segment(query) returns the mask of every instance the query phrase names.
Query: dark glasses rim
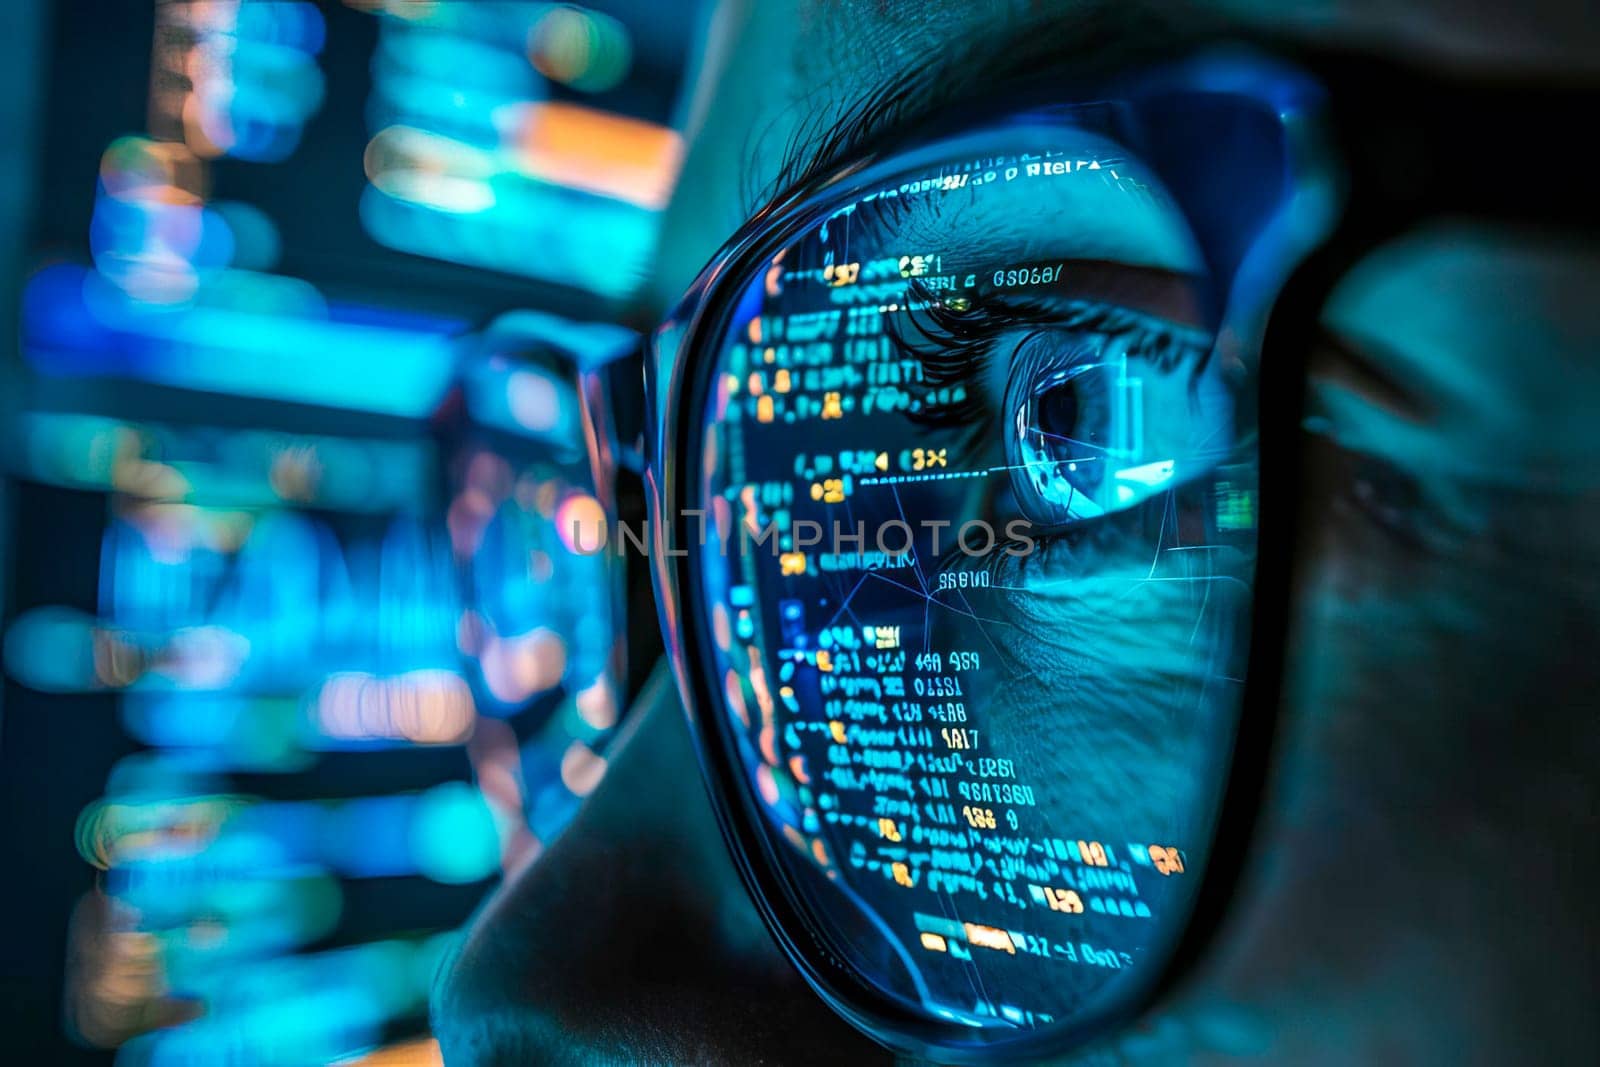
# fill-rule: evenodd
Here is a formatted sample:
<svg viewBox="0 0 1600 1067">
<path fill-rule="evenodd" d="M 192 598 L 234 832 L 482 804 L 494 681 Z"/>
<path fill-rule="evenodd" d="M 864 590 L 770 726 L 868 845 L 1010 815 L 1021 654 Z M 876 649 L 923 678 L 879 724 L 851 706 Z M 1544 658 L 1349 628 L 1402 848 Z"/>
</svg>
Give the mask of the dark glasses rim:
<svg viewBox="0 0 1600 1067">
<path fill-rule="evenodd" d="M 1327 90 L 1266 99 L 1286 128 L 1309 134 L 1325 129 L 1332 145 L 1310 140 L 1300 147 L 1310 154 L 1331 147 L 1348 183 L 1338 228 L 1304 256 L 1276 292 L 1261 340 L 1258 398 L 1260 505 L 1248 672 L 1209 857 L 1183 930 L 1147 990 L 1116 1010 L 1003 1039 L 988 1031 L 980 1044 L 959 1039 L 971 1029 L 914 1015 L 867 983 L 824 936 L 774 853 L 725 733 L 717 687 L 708 674 L 708 634 L 688 557 L 668 554 L 669 545 L 689 543 L 681 516 L 696 486 L 699 442 L 693 438 L 710 374 L 692 368 L 698 341 L 719 336 L 733 311 L 728 287 L 846 200 L 845 191 L 883 168 L 912 168 L 896 146 L 845 167 L 763 209 L 717 254 L 655 337 L 646 359 L 648 487 L 655 538 L 655 583 L 662 626 L 718 822 L 748 891 L 786 956 L 831 1007 L 870 1037 L 894 1049 L 951 1062 L 976 1062 L 1059 1052 L 1138 1014 L 1193 973 L 1235 901 L 1267 787 L 1282 687 L 1298 529 L 1298 481 L 1303 470 L 1301 411 L 1308 355 L 1321 334 L 1317 316 L 1331 290 L 1353 264 L 1390 238 L 1432 216 L 1460 214 L 1512 221 L 1594 225 L 1594 204 L 1574 185 L 1566 195 L 1507 198 L 1505 187 L 1450 161 L 1461 153 L 1463 95 L 1479 104 L 1477 114 L 1537 115 L 1536 123 L 1558 133 L 1588 101 L 1573 102 L 1573 87 L 1464 85 L 1411 69 L 1377 66 L 1367 57 L 1300 59 L 1279 49 L 1258 61 L 1275 77 L 1296 77 Z M 1382 180 L 1394 131 L 1419 122 L 1438 134 L 1425 159 L 1431 166 L 1400 185 Z M 1397 125 L 1366 121 L 1402 93 L 1409 104 Z M 1192 42 L 1173 53 L 1177 72 L 1204 47 Z"/>
</svg>

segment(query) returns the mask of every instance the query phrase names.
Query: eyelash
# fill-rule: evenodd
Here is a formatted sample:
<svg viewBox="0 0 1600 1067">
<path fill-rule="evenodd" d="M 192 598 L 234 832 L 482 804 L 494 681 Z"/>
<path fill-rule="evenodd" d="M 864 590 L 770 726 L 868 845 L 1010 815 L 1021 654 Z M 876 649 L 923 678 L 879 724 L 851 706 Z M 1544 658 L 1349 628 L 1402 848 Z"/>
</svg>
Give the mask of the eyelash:
<svg viewBox="0 0 1600 1067">
<path fill-rule="evenodd" d="M 1152 326 L 1151 317 L 1119 306 L 1075 299 L 1054 307 L 1031 301 L 968 300 L 966 308 L 951 307 L 951 302 L 932 294 L 918 281 L 908 286 L 907 301 L 914 310 L 889 322 L 886 332 L 898 357 L 919 361 L 924 375 L 923 389 L 926 396 L 946 388 L 964 388 L 965 398 L 958 404 L 948 404 L 912 417 L 928 427 L 967 426 L 972 436 L 964 436 L 963 444 L 970 444 L 979 435 L 995 432 L 996 409 L 986 402 L 979 385 L 987 376 L 999 338 L 1018 329 L 1034 328 L 1017 342 L 1017 349 L 1045 328 L 1118 336 L 1140 329 L 1144 331 L 1130 347 L 1130 354 L 1149 360 L 1155 369 L 1165 371 L 1188 363 L 1193 377 L 1202 373 L 1210 357 L 1211 347 L 1184 339 L 1176 332 Z"/>
<path fill-rule="evenodd" d="M 1007 332 L 1030 326 L 1037 328 L 1054 320 L 1056 312 L 1031 302 L 968 301 L 966 308 L 953 308 L 949 301 L 932 294 L 922 283 L 914 281 L 907 289 L 908 306 L 915 309 L 889 320 L 885 330 L 897 356 L 919 362 L 924 376 L 922 386 L 926 396 L 945 388 L 964 387 L 965 398 L 961 403 L 924 411 L 913 419 L 929 427 L 969 426 L 975 434 L 991 431 L 994 412 L 985 405 L 978 386 L 987 373 L 997 339 Z"/>
</svg>

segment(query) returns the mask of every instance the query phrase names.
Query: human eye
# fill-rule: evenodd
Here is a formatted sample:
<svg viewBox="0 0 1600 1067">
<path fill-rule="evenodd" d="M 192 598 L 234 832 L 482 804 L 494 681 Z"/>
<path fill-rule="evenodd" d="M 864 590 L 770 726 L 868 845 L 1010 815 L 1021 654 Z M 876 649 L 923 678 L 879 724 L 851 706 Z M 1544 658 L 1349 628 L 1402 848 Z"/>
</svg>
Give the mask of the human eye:
<svg viewBox="0 0 1600 1067">
<path fill-rule="evenodd" d="M 897 349 L 915 359 L 936 390 L 955 386 L 965 395 L 971 440 L 990 436 L 1000 445 L 1015 509 L 1030 525 L 1047 532 L 1135 506 L 1155 495 L 1201 478 L 1229 454 L 1232 442 L 1232 395 L 1211 358 L 1211 336 L 1203 327 L 1148 308 L 1048 290 L 1025 304 L 995 298 L 981 307 L 965 296 L 946 301 L 926 294 L 895 334 Z M 992 285 L 1060 283 L 1068 264 L 995 270 Z M 1082 274 L 1102 281 L 1117 268 L 1093 263 Z"/>
<path fill-rule="evenodd" d="M 718 537 L 691 550 L 682 573 L 700 607 L 707 689 L 715 695 L 714 733 L 730 759 L 731 792 L 818 939 L 855 977 L 904 1011 L 970 1028 L 977 1043 L 1115 1014 L 1152 982 L 1191 905 L 1214 825 L 1243 679 L 1255 544 L 1255 400 L 1250 369 L 1221 346 L 1226 296 L 1180 203 L 1101 109 L 1025 113 L 852 171 L 729 268 L 722 299 L 692 353 L 703 386 L 686 401 L 697 446 L 683 472 L 690 504 L 715 516 Z"/>
</svg>

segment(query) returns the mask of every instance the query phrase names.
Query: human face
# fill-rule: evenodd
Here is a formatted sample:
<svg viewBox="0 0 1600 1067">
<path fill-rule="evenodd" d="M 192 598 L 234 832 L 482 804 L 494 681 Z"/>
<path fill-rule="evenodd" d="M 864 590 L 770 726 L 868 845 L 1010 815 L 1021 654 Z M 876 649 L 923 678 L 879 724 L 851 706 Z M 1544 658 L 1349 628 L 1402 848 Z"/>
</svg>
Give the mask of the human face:
<svg viewBox="0 0 1600 1067">
<path fill-rule="evenodd" d="M 1595 806 L 1594 668 L 1559 637 L 1595 633 L 1596 431 L 1587 415 L 1600 391 L 1593 248 L 1544 233 L 1439 223 L 1399 237 L 1351 270 L 1324 309 L 1325 338 L 1313 355 L 1301 542 L 1278 750 L 1241 891 L 1206 959 L 1140 1026 L 1104 1038 L 1124 1058 L 1427 1059 L 1464 1047 L 1487 1059 L 1576 1051 L 1593 984 L 1562 931 L 1588 929 L 1572 845 Z M 447 1051 L 477 1049 L 483 1062 L 519 1049 L 663 1060 L 872 1054 L 799 985 L 758 929 L 719 850 L 669 695 L 659 691 L 595 801 L 564 840 L 487 910 L 442 994 L 438 1020 Z M 722 11 L 724 91 L 709 93 L 668 230 L 655 291 L 672 293 L 738 223 L 741 186 L 762 186 L 825 85 L 823 112 L 910 61 L 1059 26 L 1081 14 L 1077 6 L 917 5 L 915 20 L 899 5 L 761 6 L 759 12 Z M 1445 34 L 1446 62 L 1498 65 L 1558 63 L 1573 41 L 1527 17 L 1498 41 Z M 1340 34 L 1361 42 L 1378 32 L 1376 16 L 1343 9 L 1322 14 Z M 1415 1008 L 1402 1018 L 1379 1008 L 1403 998 Z M 1537 924 L 1505 918 L 1510 899 Z"/>
</svg>

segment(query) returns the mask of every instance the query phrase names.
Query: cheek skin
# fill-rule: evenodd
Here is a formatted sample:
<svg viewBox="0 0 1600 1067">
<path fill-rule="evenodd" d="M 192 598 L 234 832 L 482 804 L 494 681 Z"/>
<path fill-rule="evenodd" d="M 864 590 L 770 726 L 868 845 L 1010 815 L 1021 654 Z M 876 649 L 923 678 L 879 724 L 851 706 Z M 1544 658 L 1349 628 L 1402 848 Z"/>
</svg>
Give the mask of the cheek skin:
<svg viewBox="0 0 1600 1067">
<path fill-rule="evenodd" d="M 999 642 L 1008 657 L 987 705 L 996 710 L 987 719 L 995 751 L 1024 758 L 1028 776 L 1054 811 L 1072 813 L 1107 839 L 1119 841 L 1176 840 L 1196 850 L 1209 832 L 1213 782 L 1196 769 L 1213 765 L 1231 730 L 1240 692 L 1225 662 L 1232 650 L 1232 623 L 1248 593 L 1237 580 L 1142 582 L 1130 576 L 1072 580 L 1064 584 L 1070 595 L 1037 592 L 1009 595 L 1000 614 L 1014 623 Z"/>
<path fill-rule="evenodd" d="M 1592 1052 L 1597 984 L 1592 964 L 1596 767 L 1600 760 L 1600 658 L 1592 652 L 1600 624 L 1600 424 L 1591 415 L 1600 401 L 1600 256 L 1519 236 L 1436 229 L 1380 252 L 1351 275 L 1326 316 L 1344 349 L 1358 351 L 1376 376 L 1349 373 L 1337 352 L 1320 353 L 1311 388 L 1314 436 L 1287 688 L 1273 784 L 1242 893 L 1207 965 L 1171 1005 L 1082 1061 L 1255 1058 L 1263 1062 L 1557 1062 Z"/>
</svg>

